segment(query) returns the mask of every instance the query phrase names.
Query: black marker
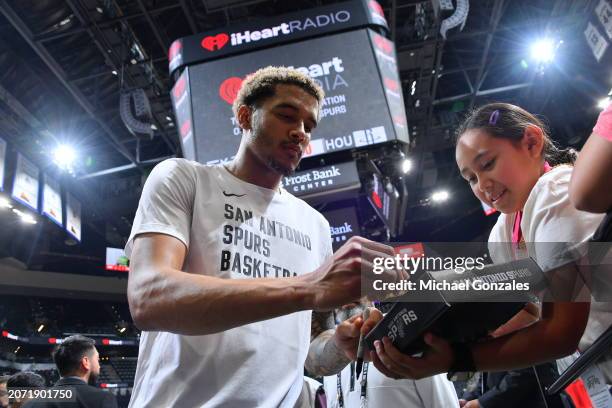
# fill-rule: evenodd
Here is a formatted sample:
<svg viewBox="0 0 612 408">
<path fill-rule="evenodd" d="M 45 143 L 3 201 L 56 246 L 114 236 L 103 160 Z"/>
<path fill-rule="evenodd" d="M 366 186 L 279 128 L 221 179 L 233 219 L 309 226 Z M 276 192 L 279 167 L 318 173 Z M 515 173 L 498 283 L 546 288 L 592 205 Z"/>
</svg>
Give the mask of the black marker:
<svg viewBox="0 0 612 408">
<path fill-rule="evenodd" d="M 356 375 L 358 379 L 362 370 L 364 359 L 365 347 L 366 347 L 363 333 L 360 333 L 359 341 L 358 345 L 356 365 Z M 364 324 L 369 317 L 370 310 L 367 306 L 363 312 L 362 316 Z"/>
</svg>

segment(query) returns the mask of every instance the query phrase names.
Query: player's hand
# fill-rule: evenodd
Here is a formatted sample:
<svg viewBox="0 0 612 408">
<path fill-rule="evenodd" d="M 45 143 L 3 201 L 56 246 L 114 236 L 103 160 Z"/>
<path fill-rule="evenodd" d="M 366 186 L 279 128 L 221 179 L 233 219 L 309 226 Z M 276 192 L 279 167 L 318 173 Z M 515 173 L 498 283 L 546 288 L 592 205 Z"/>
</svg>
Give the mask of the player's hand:
<svg viewBox="0 0 612 408">
<path fill-rule="evenodd" d="M 332 309 L 348 303 L 357 301 L 370 293 L 362 293 L 362 288 L 371 288 L 373 280 L 378 279 L 391 282 L 403 278 L 395 271 L 386 271 L 378 275 L 373 273 L 373 265 L 375 258 L 386 258 L 395 256 L 392 247 L 357 236 L 351 238 L 330 258 L 319 268 L 311 274 L 305 276 L 311 286 L 313 296 L 311 309 L 322 311 Z"/>
<path fill-rule="evenodd" d="M 400 352 L 392 343 L 388 337 L 384 337 L 382 341 L 378 340 L 374 343 L 376 350 L 370 352 L 372 361 L 376 368 L 388 377 L 396 379 L 404 378 L 415 379 L 419 379 L 429 377 L 440 373 L 447 372 L 453 360 L 453 352 L 449 343 L 443 339 L 427 333 L 424 338 L 426 344 L 429 346 L 421 357 L 411 357 Z"/>
</svg>

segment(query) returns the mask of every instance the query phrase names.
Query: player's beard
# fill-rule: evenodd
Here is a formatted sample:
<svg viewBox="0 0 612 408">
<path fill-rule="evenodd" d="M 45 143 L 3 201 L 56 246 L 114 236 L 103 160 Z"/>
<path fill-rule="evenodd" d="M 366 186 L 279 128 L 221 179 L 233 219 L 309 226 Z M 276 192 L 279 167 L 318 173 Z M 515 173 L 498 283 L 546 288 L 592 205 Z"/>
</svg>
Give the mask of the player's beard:
<svg viewBox="0 0 612 408">
<path fill-rule="evenodd" d="M 268 166 L 278 173 L 279 173 L 286 177 L 293 175 L 295 171 L 295 169 L 291 167 L 287 167 L 282 165 L 272 157 L 270 157 L 268 161 Z"/>
<path fill-rule="evenodd" d="M 260 125 L 259 115 L 257 113 L 253 115 L 253 128 L 250 136 L 253 140 L 253 144 L 260 146 L 264 151 L 271 149 L 272 153 L 267 153 L 267 156 L 262 158 L 270 169 L 286 177 L 293 175 L 296 169 L 291 166 L 286 166 L 284 165 L 274 158 L 273 153 L 276 147 L 273 138 L 266 134 L 265 130 Z"/>
</svg>

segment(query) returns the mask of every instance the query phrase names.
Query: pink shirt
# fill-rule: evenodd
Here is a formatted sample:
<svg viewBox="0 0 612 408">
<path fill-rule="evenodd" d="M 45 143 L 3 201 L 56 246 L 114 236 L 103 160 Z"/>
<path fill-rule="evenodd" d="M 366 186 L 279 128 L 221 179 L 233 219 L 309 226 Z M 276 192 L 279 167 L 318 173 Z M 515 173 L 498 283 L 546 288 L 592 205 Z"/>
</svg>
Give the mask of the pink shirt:
<svg viewBox="0 0 612 408">
<path fill-rule="evenodd" d="M 610 103 L 606 109 L 600 113 L 596 124 L 592 132 L 607 140 L 612 142 L 612 103 Z"/>
</svg>

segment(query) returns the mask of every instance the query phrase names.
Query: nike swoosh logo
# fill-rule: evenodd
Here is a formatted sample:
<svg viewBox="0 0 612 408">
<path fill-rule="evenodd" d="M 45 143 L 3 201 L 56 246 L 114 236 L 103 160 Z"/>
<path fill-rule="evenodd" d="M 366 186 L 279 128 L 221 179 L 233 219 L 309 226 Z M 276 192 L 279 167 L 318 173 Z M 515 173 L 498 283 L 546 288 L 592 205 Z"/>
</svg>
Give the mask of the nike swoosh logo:
<svg viewBox="0 0 612 408">
<path fill-rule="evenodd" d="M 226 193 L 223 189 L 223 195 L 227 197 L 243 197 L 247 194 L 240 194 Z"/>
</svg>

